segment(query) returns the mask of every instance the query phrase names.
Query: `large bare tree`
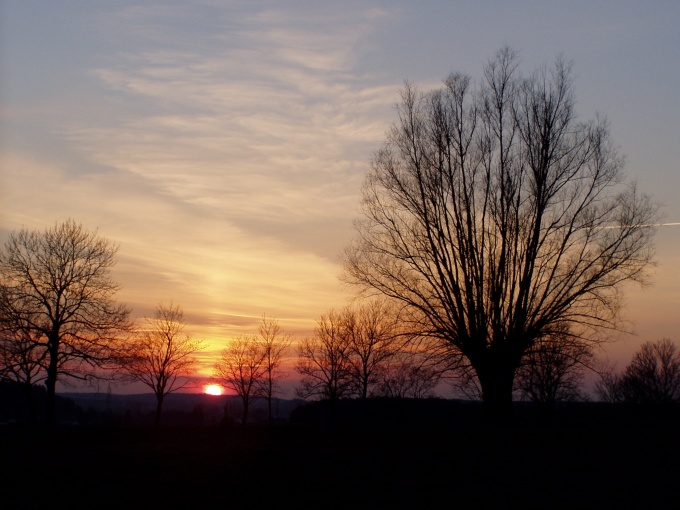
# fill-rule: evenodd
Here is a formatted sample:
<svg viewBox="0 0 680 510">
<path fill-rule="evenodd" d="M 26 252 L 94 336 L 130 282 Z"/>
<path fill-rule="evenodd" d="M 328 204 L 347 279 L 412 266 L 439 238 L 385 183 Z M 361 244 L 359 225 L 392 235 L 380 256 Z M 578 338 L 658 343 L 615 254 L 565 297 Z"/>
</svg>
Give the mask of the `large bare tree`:
<svg viewBox="0 0 680 510">
<path fill-rule="evenodd" d="M 389 132 L 384 146 L 375 155 L 362 192 L 363 218 L 357 222 L 357 237 L 345 254 L 346 281 L 403 302 L 411 311 L 420 333 L 451 346 L 466 358 L 480 382 L 485 407 L 492 416 L 511 414 L 513 381 L 524 354 L 547 329 L 561 323 L 580 333 L 584 328 L 617 327 L 621 286 L 628 281 L 644 282 L 652 254 L 652 224 L 656 218 L 656 207 L 622 178 L 623 160 L 617 153 L 604 119 L 580 123 L 575 114 L 571 67 L 562 58 L 524 78 L 519 72 L 516 52 L 504 47 L 485 66 L 483 78 L 476 85 L 468 75 L 451 74 L 442 88 L 424 93 L 407 83 L 398 106 L 398 120 Z"/>
<path fill-rule="evenodd" d="M 12 327 L 20 327 L 26 333 L 15 338 L 30 339 L 44 350 L 48 411 L 48 423 L 56 423 L 55 405 L 57 380 L 63 376 L 84 378 L 94 370 L 105 367 L 116 356 L 121 337 L 130 331 L 129 309 L 113 300 L 119 287 L 109 273 L 115 262 L 116 245 L 70 219 L 41 231 L 21 230 L 10 233 L 0 254 L 0 316 Z"/>
<path fill-rule="evenodd" d="M 153 390 L 157 403 L 154 422 L 156 426 L 160 425 L 163 404 L 166 396 L 183 388 L 190 383 L 198 363 L 196 355 L 203 347 L 203 342 L 185 332 L 185 324 L 183 311 L 181 307 L 172 303 L 166 306 L 161 303 L 157 307 L 153 316 L 146 319 L 146 325 L 139 333 L 127 352 L 124 362 L 126 374 L 133 380 L 144 384 Z"/>
</svg>

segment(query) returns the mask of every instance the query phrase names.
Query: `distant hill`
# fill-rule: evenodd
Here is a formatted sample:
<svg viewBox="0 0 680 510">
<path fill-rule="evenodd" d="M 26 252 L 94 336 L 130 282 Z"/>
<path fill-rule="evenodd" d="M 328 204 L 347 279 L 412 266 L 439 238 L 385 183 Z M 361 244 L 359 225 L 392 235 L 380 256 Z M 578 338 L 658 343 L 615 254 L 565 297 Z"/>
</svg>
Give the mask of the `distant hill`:
<svg viewBox="0 0 680 510">
<path fill-rule="evenodd" d="M 175 393 L 166 396 L 163 406 L 163 424 L 217 425 L 227 422 L 237 422 L 242 412 L 240 397 L 233 395 L 214 396 L 205 394 Z M 152 423 L 157 401 L 153 394 L 138 394 L 124 395 L 101 393 L 66 393 L 61 395 L 74 402 L 77 407 L 83 411 L 87 421 L 98 423 L 105 421 L 123 424 L 139 424 Z M 277 420 L 288 420 L 292 411 L 305 402 L 298 399 L 291 400 L 277 399 L 273 402 L 273 417 Z M 249 421 L 254 423 L 267 421 L 267 408 L 265 399 L 257 399 L 251 408 Z"/>
</svg>

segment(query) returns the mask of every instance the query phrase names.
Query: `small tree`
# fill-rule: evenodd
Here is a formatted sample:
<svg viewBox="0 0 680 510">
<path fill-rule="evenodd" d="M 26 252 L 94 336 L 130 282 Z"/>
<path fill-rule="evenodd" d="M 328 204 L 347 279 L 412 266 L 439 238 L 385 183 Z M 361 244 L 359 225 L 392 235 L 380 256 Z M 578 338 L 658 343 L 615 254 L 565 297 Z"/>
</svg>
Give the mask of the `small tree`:
<svg viewBox="0 0 680 510">
<path fill-rule="evenodd" d="M 398 343 L 400 336 L 400 320 L 394 308 L 384 299 L 377 299 L 355 308 L 348 307 L 342 312 L 340 320 L 341 324 L 340 335 L 344 336 L 348 347 L 347 364 L 352 382 L 353 393 L 360 398 L 366 399 L 379 382 L 381 372 L 385 371 L 389 362 L 397 353 L 399 349 Z"/>
<path fill-rule="evenodd" d="M 6 329 L 0 334 L 0 379 L 18 382 L 30 387 L 45 378 L 44 363 L 46 351 L 41 345 L 39 338 L 36 338 L 36 333 L 27 328 L 19 327 L 18 328 Z"/>
<path fill-rule="evenodd" d="M 214 376 L 226 387 L 231 389 L 240 397 L 243 407 L 241 424 L 245 425 L 248 419 L 251 402 L 258 396 L 258 390 L 266 371 L 264 358 L 265 354 L 259 344 L 257 337 L 242 336 L 229 342 L 228 346 L 221 353 L 220 358 L 214 367 Z"/>
<path fill-rule="evenodd" d="M 278 381 L 282 377 L 281 366 L 286 352 L 292 342 L 292 338 L 282 330 L 277 320 L 265 316 L 262 317 L 262 322 L 259 327 L 259 337 L 257 341 L 262 357 L 262 362 L 263 368 L 262 375 L 258 382 L 258 395 L 262 396 L 267 400 L 268 410 L 268 420 L 271 425 L 273 420 L 272 409 L 272 401 L 278 390 Z"/>
<path fill-rule="evenodd" d="M 161 302 L 152 317 L 146 319 L 146 328 L 140 332 L 130 348 L 124 361 L 125 371 L 132 380 L 143 383 L 152 389 L 157 401 L 154 423 L 158 426 L 161 420 L 163 403 L 166 396 L 183 388 L 190 382 L 198 361 L 196 355 L 203 347 L 201 340 L 196 340 L 184 331 L 185 326 L 183 310 L 179 305 L 164 306 Z"/>
<path fill-rule="evenodd" d="M 403 351 L 396 354 L 380 372 L 380 379 L 377 391 L 378 395 L 394 398 L 425 398 L 431 396 L 442 378 L 444 371 L 421 354 Z"/>
<path fill-rule="evenodd" d="M 114 264 L 117 246 L 73 221 L 69 220 L 40 232 L 24 229 L 10 234 L 0 254 L 0 317 L 13 327 L 19 327 L 24 331 L 13 339 L 34 341 L 39 349 L 44 349 L 45 382 L 47 390 L 47 419 L 50 424 L 56 423 L 56 385 L 61 376 L 65 376 L 83 379 L 97 375 L 96 370 L 109 367 L 118 357 L 121 339 L 131 331 L 130 310 L 113 300 L 119 286 L 111 279 L 110 271 Z"/>
<path fill-rule="evenodd" d="M 663 339 L 656 342 L 645 342 L 634 356 L 632 361 L 625 371 L 619 383 L 621 387 L 621 392 L 625 401 L 634 403 L 655 404 L 666 404 L 680 399 L 680 352 L 675 344 L 668 339 Z"/>
<path fill-rule="evenodd" d="M 600 401 L 611 403 L 620 403 L 624 401 L 624 396 L 622 390 L 622 386 L 621 382 L 622 376 L 610 370 L 605 370 L 600 373 L 600 378 L 595 385 L 595 392 Z"/>
<path fill-rule="evenodd" d="M 326 314 L 322 315 L 318 321 L 314 337 L 301 340 L 298 349 L 298 360 L 295 369 L 302 377 L 297 391 L 299 396 L 304 398 L 317 397 L 330 400 L 332 402 L 349 395 L 351 391 L 351 380 L 349 360 L 350 348 L 347 337 L 343 332 L 342 319 L 341 315 L 332 310 Z"/>
<path fill-rule="evenodd" d="M 25 390 L 26 399 L 32 422 L 36 420 L 36 409 L 33 394 L 33 385 L 45 379 L 46 375 L 44 368 L 44 363 L 47 352 L 39 340 L 39 334 L 28 328 L 19 326 L 12 328 L 5 326 L 0 334 L 0 380 L 13 381 L 22 384 Z"/>
<path fill-rule="evenodd" d="M 593 362 L 592 344 L 572 335 L 564 328 L 559 328 L 553 333 L 547 334 L 538 339 L 524 357 L 516 375 L 516 386 L 524 395 L 542 407 L 548 409 L 553 408 L 556 403 L 562 401 L 573 401 L 583 397 L 580 388 L 585 376 L 585 371 Z"/>
</svg>

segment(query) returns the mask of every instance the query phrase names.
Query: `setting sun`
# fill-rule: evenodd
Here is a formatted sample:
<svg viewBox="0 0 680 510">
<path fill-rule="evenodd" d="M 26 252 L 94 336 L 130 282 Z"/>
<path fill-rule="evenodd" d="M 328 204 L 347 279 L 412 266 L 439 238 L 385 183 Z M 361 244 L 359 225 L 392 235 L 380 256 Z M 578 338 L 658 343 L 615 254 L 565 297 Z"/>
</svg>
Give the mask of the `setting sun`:
<svg viewBox="0 0 680 510">
<path fill-rule="evenodd" d="M 207 385 L 205 388 L 205 394 L 218 396 L 222 394 L 222 389 L 219 385 L 211 384 L 212 385 Z"/>
</svg>

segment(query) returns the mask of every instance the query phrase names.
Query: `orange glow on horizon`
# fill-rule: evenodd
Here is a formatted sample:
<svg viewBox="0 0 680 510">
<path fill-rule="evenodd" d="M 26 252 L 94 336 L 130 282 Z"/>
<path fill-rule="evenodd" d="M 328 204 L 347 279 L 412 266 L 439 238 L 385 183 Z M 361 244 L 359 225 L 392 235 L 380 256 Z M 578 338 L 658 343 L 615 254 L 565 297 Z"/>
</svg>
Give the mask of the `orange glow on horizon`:
<svg viewBox="0 0 680 510">
<path fill-rule="evenodd" d="M 207 395 L 219 396 L 222 395 L 223 391 L 221 387 L 221 386 L 215 384 L 212 384 L 205 386 L 204 390 Z"/>
</svg>

